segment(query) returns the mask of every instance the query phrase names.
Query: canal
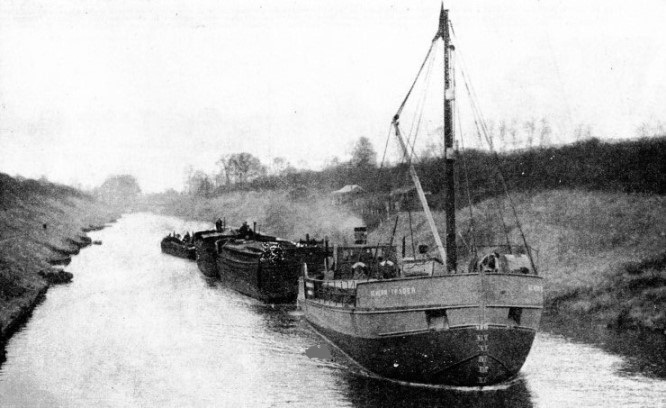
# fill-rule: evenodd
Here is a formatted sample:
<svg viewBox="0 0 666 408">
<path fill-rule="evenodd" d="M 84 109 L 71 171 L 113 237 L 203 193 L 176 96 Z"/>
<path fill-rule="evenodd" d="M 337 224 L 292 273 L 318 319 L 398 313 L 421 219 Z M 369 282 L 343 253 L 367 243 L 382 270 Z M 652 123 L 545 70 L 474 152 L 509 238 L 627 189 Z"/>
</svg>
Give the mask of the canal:
<svg viewBox="0 0 666 408">
<path fill-rule="evenodd" d="M 294 306 L 267 306 L 204 278 L 194 263 L 160 253 L 159 241 L 167 232 L 205 229 L 206 225 L 146 213 L 126 215 L 111 227 L 89 234 L 95 240 L 103 240 L 103 245 L 84 249 L 66 269 L 75 275 L 71 284 L 52 287 L 25 326 L 6 344 L 6 360 L 0 366 L 0 406 L 5 407 L 325 407 L 457 406 L 466 407 L 641 407 L 666 406 L 666 344 L 662 337 L 610 333 L 591 322 L 563 322 L 554 317 L 547 317 L 519 377 L 510 384 L 477 393 L 463 390 L 436 390 L 403 386 L 362 376 L 356 368 L 310 330 Z"/>
</svg>

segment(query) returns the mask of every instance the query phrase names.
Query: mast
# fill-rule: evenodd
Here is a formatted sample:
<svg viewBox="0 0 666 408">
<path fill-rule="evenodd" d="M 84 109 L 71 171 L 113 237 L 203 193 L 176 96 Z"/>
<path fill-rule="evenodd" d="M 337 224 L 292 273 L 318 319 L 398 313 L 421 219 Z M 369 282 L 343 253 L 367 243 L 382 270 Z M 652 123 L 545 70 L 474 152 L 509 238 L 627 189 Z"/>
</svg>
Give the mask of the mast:
<svg viewBox="0 0 666 408">
<path fill-rule="evenodd" d="M 449 29 L 448 10 L 444 10 L 443 2 L 440 14 L 439 29 L 435 38 L 441 37 L 444 43 L 444 98 L 443 115 L 444 119 L 443 134 L 444 138 L 445 178 L 445 195 L 446 233 L 447 271 L 455 274 L 457 267 L 456 227 L 455 210 L 455 159 L 454 142 L 453 109 L 454 91 L 452 85 L 450 63 L 450 56 L 452 48 Z"/>
<path fill-rule="evenodd" d="M 448 28 L 448 10 L 445 10 L 442 2 L 438 31 L 433 39 L 430 48 L 414 82 L 394 117 L 392 123 L 395 129 L 395 133 L 405 158 L 411 157 L 408 147 L 401 134 L 399 127 L 400 114 L 416 83 L 429 57 L 433 47 L 437 40 L 442 39 L 444 43 L 444 105 L 443 109 L 444 117 L 444 127 L 443 125 L 445 168 L 446 181 L 445 188 L 446 236 L 446 249 L 442 243 L 419 179 L 411 161 L 409 163 L 409 171 L 414 183 L 427 220 L 432 232 L 441 257 L 448 273 L 456 273 L 457 267 L 457 259 L 455 213 L 454 149 L 453 144 L 453 109 L 452 104 L 454 97 L 450 75 L 450 51 L 454 48 L 450 43 L 450 36 Z"/>
</svg>

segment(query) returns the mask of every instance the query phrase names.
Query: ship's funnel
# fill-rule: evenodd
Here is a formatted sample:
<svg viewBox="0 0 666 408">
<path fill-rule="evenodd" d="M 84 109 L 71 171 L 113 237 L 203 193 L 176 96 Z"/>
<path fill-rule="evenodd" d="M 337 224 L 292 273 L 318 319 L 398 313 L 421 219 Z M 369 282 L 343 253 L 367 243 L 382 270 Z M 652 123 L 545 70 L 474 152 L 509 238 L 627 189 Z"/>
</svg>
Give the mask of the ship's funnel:
<svg viewBox="0 0 666 408">
<path fill-rule="evenodd" d="M 356 244 L 360 244 L 362 245 L 367 244 L 367 227 L 355 227 L 354 230 L 354 243 Z"/>
</svg>

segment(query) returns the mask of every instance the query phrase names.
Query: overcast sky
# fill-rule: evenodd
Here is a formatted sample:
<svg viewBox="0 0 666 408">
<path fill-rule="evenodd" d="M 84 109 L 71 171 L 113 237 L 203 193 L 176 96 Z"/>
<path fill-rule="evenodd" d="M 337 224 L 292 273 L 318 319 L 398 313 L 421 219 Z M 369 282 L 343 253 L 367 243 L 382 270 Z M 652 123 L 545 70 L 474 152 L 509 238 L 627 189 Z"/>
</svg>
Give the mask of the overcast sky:
<svg viewBox="0 0 666 408">
<path fill-rule="evenodd" d="M 209 1 L 1 0 L 0 5 L 0 171 L 35 178 L 45 175 L 52 181 L 97 186 L 109 173 L 135 174 L 145 192 L 181 187 L 186 165 L 210 171 L 221 154 L 247 151 L 266 162 L 282 156 L 295 165 L 317 168 L 334 156 L 345 159 L 358 136 L 368 136 L 378 151 L 382 151 L 390 121 L 409 86 L 437 29 L 440 1 L 276 0 Z M 553 142 L 568 142 L 577 123 L 590 124 L 599 138 L 633 138 L 636 127 L 645 121 L 666 120 L 666 0 L 625 1 L 609 0 L 566 1 L 550 0 L 452 0 L 447 3 L 457 35 L 456 47 L 463 59 L 485 117 L 492 121 L 548 118 L 554 129 Z"/>
</svg>

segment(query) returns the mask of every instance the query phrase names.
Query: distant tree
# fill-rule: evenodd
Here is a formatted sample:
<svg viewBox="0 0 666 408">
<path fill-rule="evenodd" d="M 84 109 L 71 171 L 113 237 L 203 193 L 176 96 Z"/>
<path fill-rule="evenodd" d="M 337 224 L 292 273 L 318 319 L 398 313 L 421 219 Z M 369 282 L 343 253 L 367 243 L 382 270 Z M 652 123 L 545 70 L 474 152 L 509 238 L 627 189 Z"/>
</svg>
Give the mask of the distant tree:
<svg viewBox="0 0 666 408">
<path fill-rule="evenodd" d="M 536 130 L 536 123 L 535 119 L 531 118 L 530 119 L 525 121 L 523 125 L 526 135 L 528 148 L 532 148 L 534 141 L 535 134 Z"/>
<path fill-rule="evenodd" d="M 432 140 L 431 140 L 427 142 L 426 142 L 425 146 L 421 151 L 419 156 L 421 160 L 427 160 L 435 158 L 440 150 L 441 150 L 438 145 L 437 143 Z"/>
<path fill-rule="evenodd" d="M 141 190 L 137 181 L 133 175 L 115 175 L 107 178 L 95 191 L 98 198 L 109 203 L 122 205 L 123 204 L 132 204 L 141 193 Z"/>
<path fill-rule="evenodd" d="M 574 137 L 575 141 L 579 142 L 585 140 L 591 139 L 592 137 L 592 129 L 591 125 L 584 123 L 581 123 L 577 124 L 574 130 Z"/>
<path fill-rule="evenodd" d="M 511 136 L 511 138 L 512 146 L 514 150 L 518 148 L 518 139 L 517 134 L 518 130 L 517 125 L 517 121 L 513 118 L 509 127 L 508 131 Z"/>
<path fill-rule="evenodd" d="M 185 191 L 189 194 L 194 194 L 192 182 L 192 177 L 194 173 L 194 169 L 193 166 L 189 165 L 185 167 L 184 172 L 184 180 L 183 182 Z"/>
<path fill-rule="evenodd" d="M 228 173 L 233 175 L 236 183 L 240 184 L 240 187 L 243 188 L 247 182 L 265 174 L 266 170 L 259 159 L 251 154 L 243 152 L 230 155 L 226 162 L 228 170 Z"/>
<path fill-rule="evenodd" d="M 547 119 L 543 117 L 540 121 L 540 129 L 539 133 L 540 139 L 540 145 L 542 146 L 546 146 L 550 144 L 551 142 L 550 137 L 552 133 L 552 129 Z"/>
<path fill-rule="evenodd" d="M 351 162 L 352 166 L 357 167 L 376 167 L 377 155 L 370 141 L 367 137 L 363 136 L 358 139 L 353 148 Z"/>
<path fill-rule="evenodd" d="M 653 117 L 647 120 L 642 122 L 640 126 L 636 130 L 636 135 L 639 137 L 653 137 L 666 136 L 666 123 Z"/>
<path fill-rule="evenodd" d="M 275 157 L 272 161 L 270 167 L 269 175 L 281 177 L 293 173 L 297 171 L 291 164 L 291 163 L 282 157 Z"/>
<path fill-rule="evenodd" d="M 231 155 L 227 154 L 221 156 L 219 160 L 216 163 L 219 169 L 215 176 L 216 181 L 218 186 L 223 185 L 231 185 L 233 176 L 230 159 Z"/>
<path fill-rule="evenodd" d="M 498 126 L 498 136 L 500 143 L 500 149 L 498 150 L 506 150 L 507 138 L 507 134 L 508 128 L 507 124 L 505 120 L 501 120 Z"/>
<path fill-rule="evenodd" d="M 196 170 L 198 171 L 193 172 L 190 178 L 189 185 L 189 190 L 190 194 L 199 196 L 204 197 L 208 197 L 211 195 L 213 188 L 213 184 L 210 177 L 207 174 L 200 170 Z"/>
<path fill-rule="evenodd" d="M 419 155 L 422 160 L 426 160 L 435 158 L 441 155 L 444 150 L 443 136 L 442 135 L 443 127 L 439 125 L 435 130 L 428 133 L 426 137 L 425 145 L 419 154 Z M 384 165 L 388 164 L 385 161 Z"/>
<path fill-rule="evenodd" d="M 327 159 L 324 165 L 325 170 L 326 169 L 330 169 L 335 168 L 341 165 L 341 162 L 339 158 L 340 157 L 334 156 L 328 159 Z"/>
</svg>

